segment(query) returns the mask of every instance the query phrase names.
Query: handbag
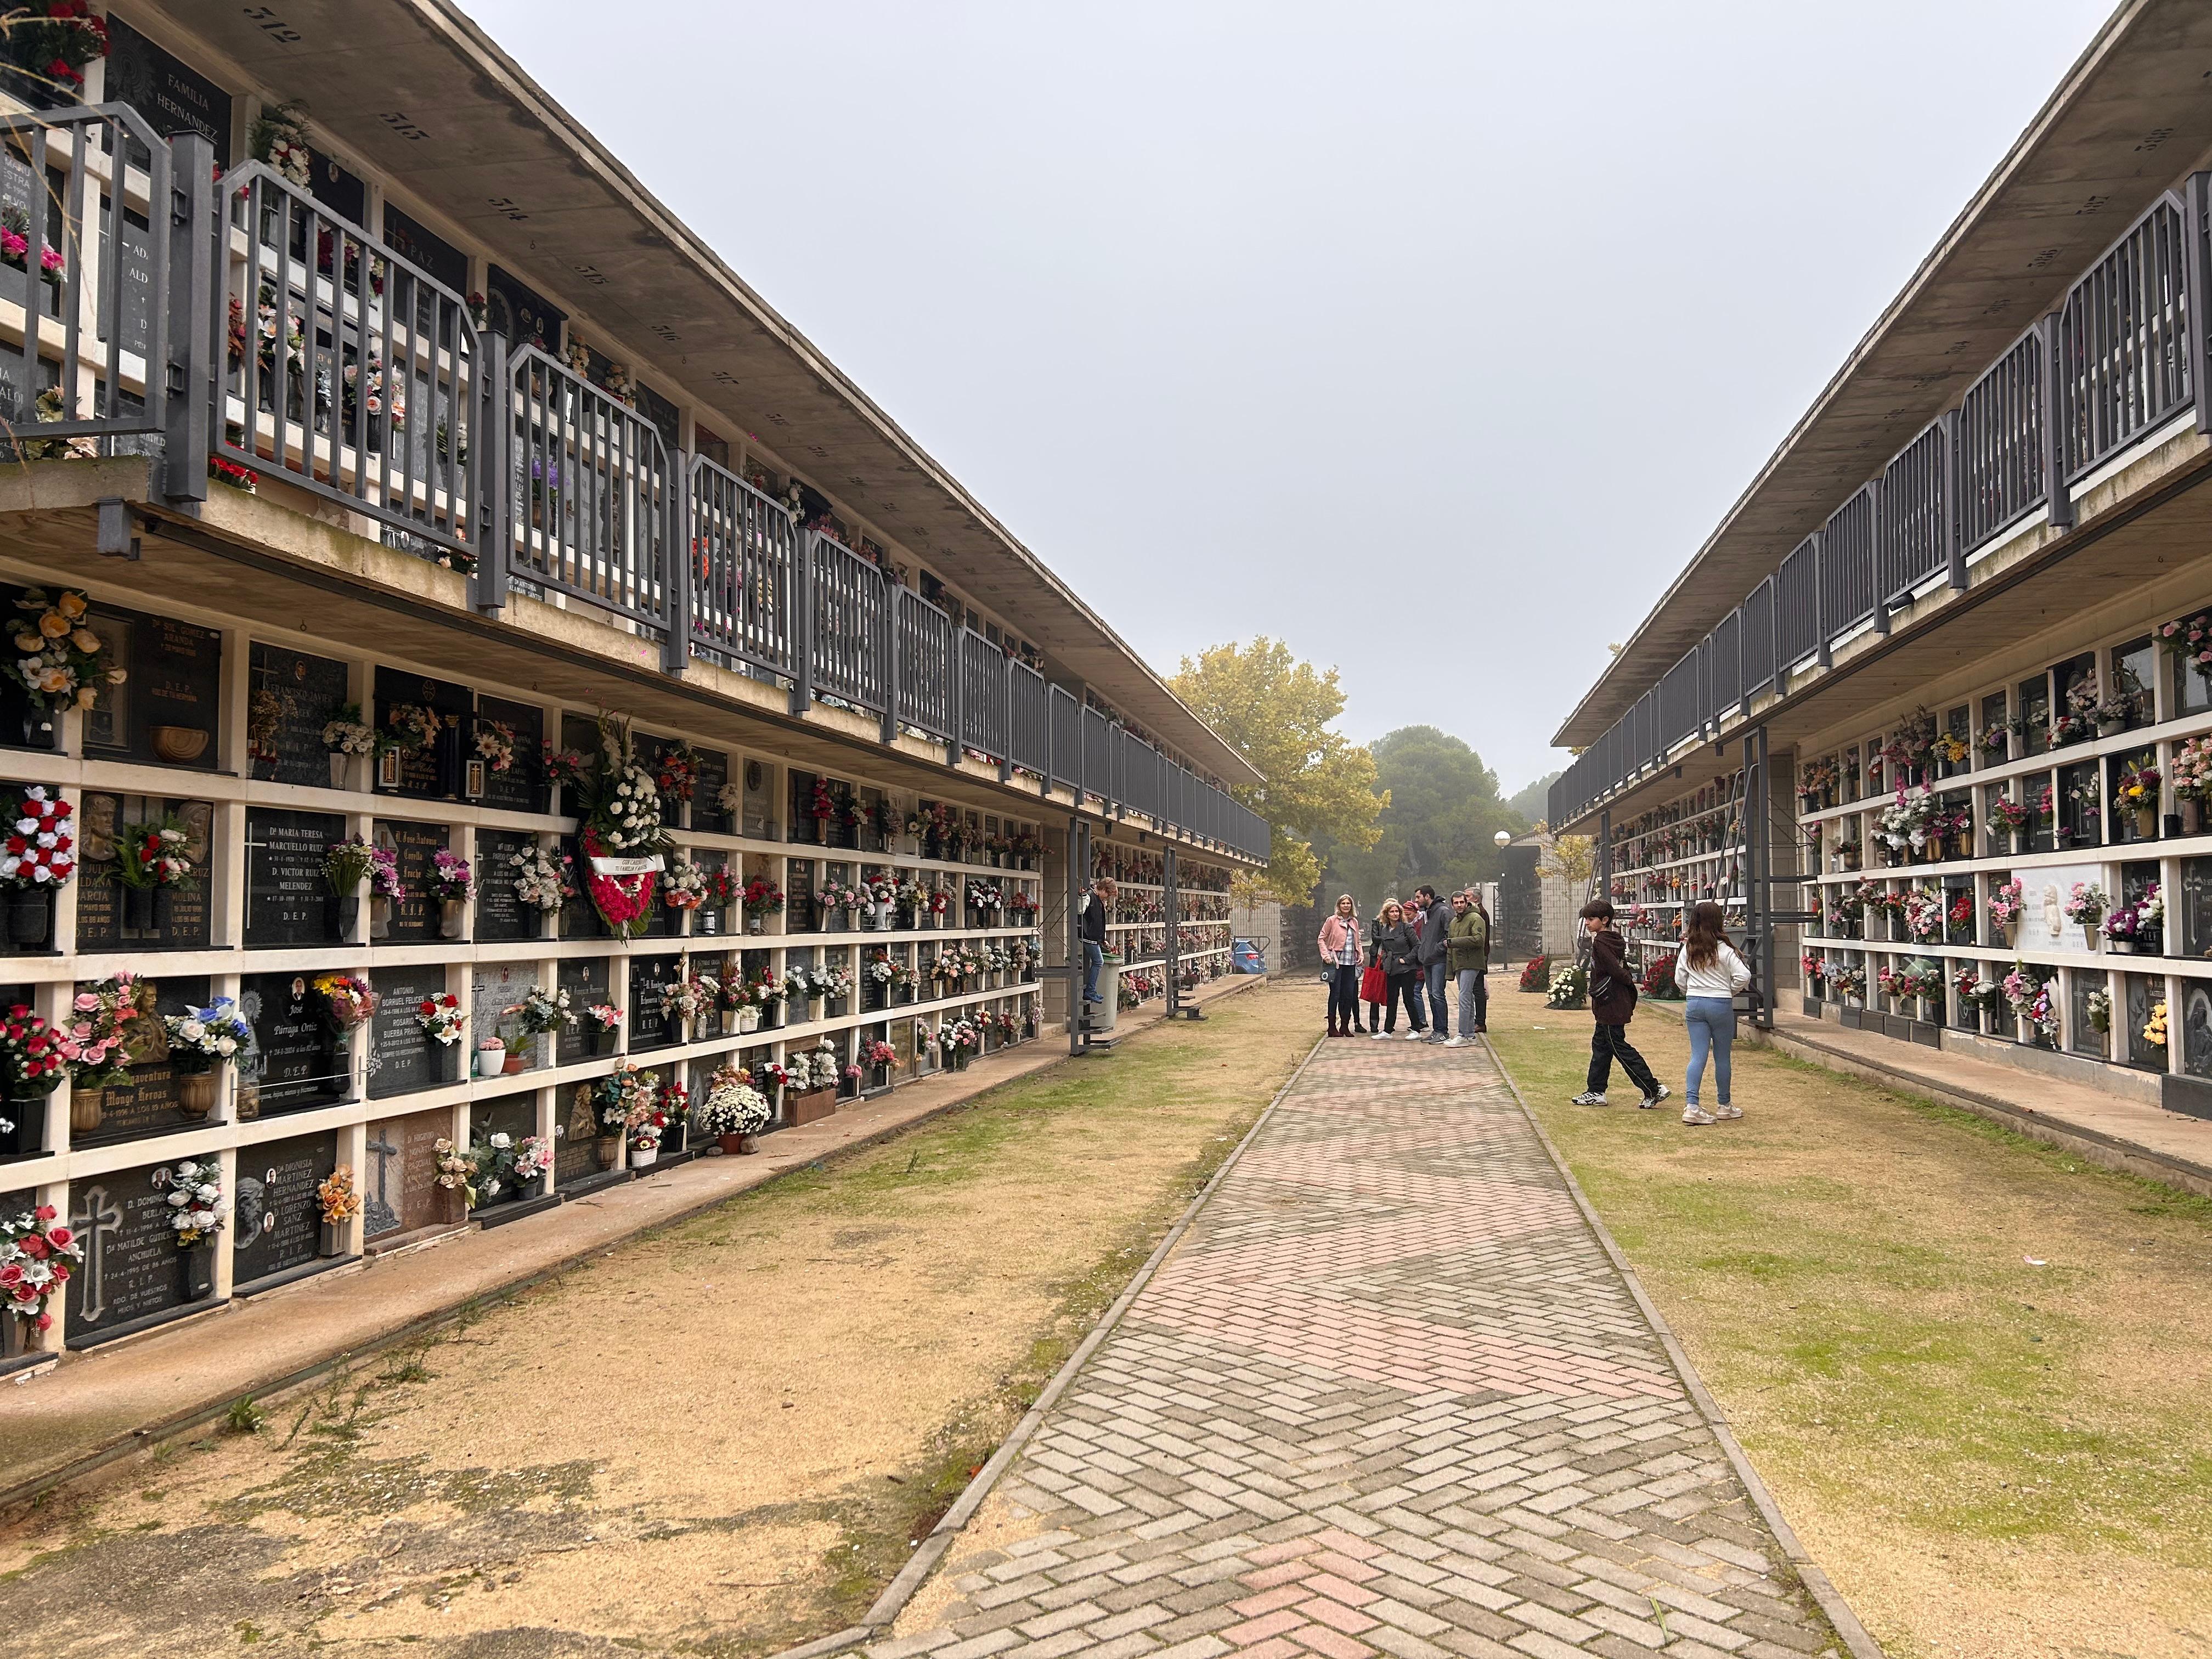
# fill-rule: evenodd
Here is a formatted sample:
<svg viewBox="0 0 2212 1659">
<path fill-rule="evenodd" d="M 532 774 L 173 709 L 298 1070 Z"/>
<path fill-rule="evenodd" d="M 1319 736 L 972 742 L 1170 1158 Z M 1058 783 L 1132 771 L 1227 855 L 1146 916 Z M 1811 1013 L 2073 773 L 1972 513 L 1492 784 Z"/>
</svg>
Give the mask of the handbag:
<svg viewBox="0 0 2212 1659">
<path fill-rule="evenodd" d="M 1358 994 L 1362 1001 L 1380 1004 L 1385 1001 L 1388 996 L 1386 978 L 1378 963 L 1370 962 L 1363 973 Z"/>
</svg>

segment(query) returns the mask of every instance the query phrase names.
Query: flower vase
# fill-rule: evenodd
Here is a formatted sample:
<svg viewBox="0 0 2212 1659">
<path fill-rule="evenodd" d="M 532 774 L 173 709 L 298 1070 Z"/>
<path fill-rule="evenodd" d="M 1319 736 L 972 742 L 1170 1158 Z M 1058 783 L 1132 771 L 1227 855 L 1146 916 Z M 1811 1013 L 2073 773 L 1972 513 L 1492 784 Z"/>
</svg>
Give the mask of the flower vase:
<svg viewBox="0 0 2212 1659">
<path fill-rule="evenodd" d="M 370 900 L 370 936 L 373 940 L 388 938 L 391 927 L 392 900 L 386 896 L 373 895 Z"/>
<path fill-rule="evenodd" d="M 204 1072 L 183 1074 L 177 1079 L 175 1103 L 179 1109 L 187 1116 L 195 1119 L 206 1119 L 216 1103 L 220 1079 L 216 1071 L 210 1069 Z"/>
<path fill-rule="evenodd" d="M 154 925 L 154 890 L 151 887 L 125 885 L 123 890 L 122 906 L 123 924 L 125 928 L 138 932 L 150 931 Z"/>
<path fill-rule="evenodd" d="M 2199 800 L 2191 797 L 2182 797 L 2177 802 L 2182 835 L 2192 836 L 2201 833 L 2201 809 Z"/>
<path fill-rule="evenodd" d="M 45 945 L 51 934 L 52 908 L 52 888 L 33 886 L 15 890 L 9 902 L 8 927 L 9 941 L 17 946 L 35 948 Z"/>
<path fill-rule="evenodd" d="M 447 939 L 460 939 L 465 931 L 466 908 L 465 901 L 447 899 L 440 902 L 440 938 Z"/>
<path fill-rule="evenodd" d="M 350 757 L 342 752 L 333 751 L 328 754 L 330 787 L 334 789 L 345 789 L 349 784 Z"/>
<path fill-rule="evenodd" d="M 737 1132 L 730 1132 L 717 1135 L 717 1145 L 725 1156 L 742 1156 L 752 1150 L 745 1144 L 751 1137 Z"/>
<path fill-rule="evenodd" d="M 757 916 L 747 917 L 746 930 L 749 935 L 758 936 L 764 934 L 765 927 L 763 918 Z"/>
<path fill-rule="evenodd" d="M 621 1149 L 620 1137 L 611 1134 L 598 1137 L 595 1148 L 599 1166 L 602 1170 L 612 1170 L 616 1166 Z"/>
<path fill-rule="evenodd" d="M 2134 816 L 2137 837 L 2142 840 L 2155 840 L 2157 833 L 2157 811 L 2154 806 L 2136 810 Z"/>
<path fill-rule="evenodd" d="M 213 1243 L 200 1243 L 179 1249 L 184 1301 L 189 1303 L 204 1299 L 213 1294 L 215 1252 Z"/>
<path fill-rule="evenodd" d="M 736 1011 L 736 1026 L 738 1033 L 741 1035 L 751 1033 L 759 1030 L 761 1020 L 761 1012 L 757 1006 L 747 1006 Z"/>
<path fill-rule="evenodd" d="M 515 1075 L 522 1073 L 528 1066 L 530 1055 L 521 1048 L 511 1048 L 506 1053 L 501 1068 L 502 1075 Z"/>
<path fill-rule="evenodd" d="M 641 1168 L 653 1165 L 657 1160 L 658 1149 L 654 1147 L 632 1149 L 629 1160 L 631 1167 Z"/>
<path fill-rule="evenodd" d="M 96 1133 L 101 1126 L 104 1117 L 104 1087 L 88 1083 L 74 1085 L 70 1092 L 70 1121 L 72 1138 Z"/>
<path fill-rule="evenodd" d="M 889 902 L 874 905 L 874 926 L 878 930 L 889 931 L 892 925 L 893 906 Z"/>
<path fill-rule="evenodd" d="M 463 1042 L 458 1039 L 453 1042 L 441 1043 L 433 1039 L 433 1069 L 437 1074 L 435 1080 L 449 1085 L 463 1081 Z"/>
<path fill-rule="evenodd" d="M 2003 947 L 2008 950 L 2016 948 L 2019 924 L 2016 918 L 2004 924 L 2000 932 Z"/>
<path fill-rule="evenodd" d="M 486 1042 L 477 1047 L 475 1075 L 481 1079 L 501 1074 L 507 1056 L 504 1042 Z"/>
<path fill-rule="evenodd" d="M 43 1152 L 48 1098 L 44 1093 L 11 1096 L 0 1102 L 0 1116 L 12 1121 L 15 1127 L 4 1138 L 0 1138 L 0 1155 L 19 1157 L 33 1156 Z"/>
<path fill-rule="evenodd" d="M 349 942 L 356 931 L 361 902 L 357 896 L 334 896 L 330 919 L 330 930 L 333 938 L 341 942 Z"/>
<path fill-rule="evenodd" d="M 2083 920 L 2082 924 L 2085 939 L 2084 950 L 2094 952 L 2099 950 L 2101 935 L 2100 926 L 2101 916 L 2092 915 Z"/>
<path fill-rule="evenodd" d="M 0 1313 L 0 1361 L 17 1359 L 37 1351 L 38 1331 L 33 1319 L 9 1313 Z"/>
<path fill-rule="evenodd" d="M 346 1254 L 348 1226 L 344 1222 L 335 1223 L 325 1220 L 318 1224 L 318 1255 L 323 1257 L 335 1257 Z"/>
<path fill-rule="evenodd" d="M 2138 945 L 2133 939 L 2107 938 L 2106 948 L 2109 953 L 2123 955 L 2138 954 Z"/>
</svg>

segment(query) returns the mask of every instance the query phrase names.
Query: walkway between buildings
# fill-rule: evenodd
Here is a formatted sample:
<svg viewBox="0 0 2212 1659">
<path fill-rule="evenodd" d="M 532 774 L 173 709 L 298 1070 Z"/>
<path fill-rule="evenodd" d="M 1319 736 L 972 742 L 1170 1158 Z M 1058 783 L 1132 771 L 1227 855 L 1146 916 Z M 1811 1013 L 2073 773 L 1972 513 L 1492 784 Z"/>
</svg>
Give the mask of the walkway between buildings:
<svg viewBox="0 0 2212 1659">
<path fill-rule="evenodd" d="M 1326 1042 L 1200 1211 L 1181 1242 L 1048 1413 L 945 1564 L 869 1659 L 1553 1659 L 1567 1654 L 1790 1656 L 1841 1650 L 1759 1504 L 1641 1301 L 1485 1050 Z"/>
</svg>

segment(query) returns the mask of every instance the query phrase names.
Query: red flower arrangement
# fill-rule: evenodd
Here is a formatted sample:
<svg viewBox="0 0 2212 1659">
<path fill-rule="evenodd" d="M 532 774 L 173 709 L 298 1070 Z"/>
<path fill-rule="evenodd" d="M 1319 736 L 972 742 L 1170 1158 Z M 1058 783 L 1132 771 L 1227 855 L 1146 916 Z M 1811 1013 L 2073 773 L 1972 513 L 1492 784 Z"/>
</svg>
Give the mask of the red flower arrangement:
<svg viewBox="0 0 2212 1659">
<path fill-rule="evenodd" d="M 42 1018 L 34 1013 L 27 1005 L 18 1003 L 9 1009 L 4 1022 L 0 1022 L 0 1093 L 15 1099 L 45 1096 L 59 1083 L 65 1066 L 59 1037 Z"/>
<path fill-rule="evenodd" d="M 826 823 L 837 818 L 839 812 L 838 803 L 826 779 L 817 778 L 813 784 L 810 805 L 810 815 L 819 823 Z"/>
<path fill-rule="evenodd" d="M 1518 982 L 1518 989 L 1526 992 L 1547 993 L 1550 987 L 1549 966 L 1550 959 L 1547 956 L 1538 955 L 1525 964 Z"/>
<path fill-rule="evenodd" d="M 0 842 L 0 886 L 19 888 L 44 887 L 57 888 L 69 881 L 76 870 L 70 802 L 52 796 L 45 786 L 30 786 L 23 791 L 6 823 L 6 839 Z"/>
<path fill-rule="evenodd" d="M 663 796 L 672 799 L 688 802 L 693 798 L 698 777 L 696 755 L 688 743 L 680 741 L 659 751 L 657 757 L 654 775 L 656 785 Z"/>
<path fill-rule="evenodd" d="M 259 477 L 253 470 L 218 455 L 211 454 L 209 458 L 209 475 L 211 478 L 250 495 L 256 493 Z"/>
<path fill-rule="evenodd" d="M 41 1332 L 51 1328 L 53 1320 L 46 1309 L 50 1297 L 64 1285 L 73 1268 L 83 1261 L 83 1248 L 70 1228 L 58 1223 L 58 1212 L 54 1206 L 44 1205 L 0 1222 L 0 1314 L 13 1314 Z"/>
</svg>

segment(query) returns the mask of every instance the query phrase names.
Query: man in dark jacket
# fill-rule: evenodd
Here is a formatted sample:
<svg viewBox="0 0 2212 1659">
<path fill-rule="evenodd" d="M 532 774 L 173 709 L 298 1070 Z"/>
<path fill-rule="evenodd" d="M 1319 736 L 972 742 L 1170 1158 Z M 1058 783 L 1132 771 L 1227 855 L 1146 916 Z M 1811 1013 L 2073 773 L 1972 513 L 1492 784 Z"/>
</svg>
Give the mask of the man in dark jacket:
<svg viewBox="0 0 2212 1659">
<path fill-rule="evenodd" d="M 1079 932 L 1082 943 L 1085 962 L 1085 1003 L 1103 1004 L 1105 999 L 1097 989 L 1107 934 L 1108 912 L 1117 894 L 1117 884 L 1109 877 L 1098 880 L 1084 896 L 1079 917 Z"/>
<path fill-rule="evenodd" d="M 1593 898 L 1579 912 L 1592 942 L 1592 961 L 1589 969 L 1589 998 L 1595 1024 L 1585 1092 L 1572 1098 L 1571 1104 L 1601 1107 L 1608 1104 L 1606 1091 L 1613 1061 L 1617 1059 L 1630 1079 L 1642 1092 L 1641 1109 L 1655 1109 L 1672 1091 L 1656 1080 L 1643 1057 L 1626 1040 L 1626 1028 L 1634 1014 L 1637 995 L 1635 981 L 1626 963 L 1624 937 L 1613 927 L 1613 909 L 1607 899 Z"/>
<path fill-rule="evenodd" d="M 1415 893 L 1425 907 L 1425 918 L 1421 931 L 1419 957 L 1431 1018 L 1425 1041 L 1440 1044 L 1449 1037 L 1449 1006 L 1446 994 L 1448 941 L 1452 919 L 1450 906 L 1442 902 L 1434 887 L 1424 884 Z"/>
</svg>

